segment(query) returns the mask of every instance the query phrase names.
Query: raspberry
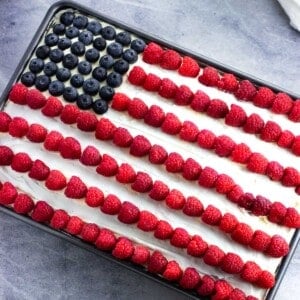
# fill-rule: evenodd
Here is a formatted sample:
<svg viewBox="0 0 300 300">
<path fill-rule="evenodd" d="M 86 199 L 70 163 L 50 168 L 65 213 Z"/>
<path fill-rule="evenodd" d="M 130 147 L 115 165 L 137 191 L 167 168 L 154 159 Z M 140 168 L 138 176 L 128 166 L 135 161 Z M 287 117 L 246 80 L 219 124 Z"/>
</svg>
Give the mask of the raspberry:
<svg viewBox="0 0 300 300">
<path fill-rule="evenodd" d="M 263 216 L 268 215 L 268 214 L 270 210 L 271 204 L 272 204 L 271 201 L 266 198 L 262 196 L 257 196 L 256 199 L 253 204 L 251 208 L 251 212 L 255 215 L 258 216 L 265 215 Z"/>
<path fill-rule="evenodd" d="M 216 86 L 219 80 L 219 76 L 218 72 L 215 68 L 211 67 L 205 67 L 203 70 L 202 76 L 201 74 L 198 79 L 202 84 L 209 86 Z"/>
<path fill-rule="evenodd" d="M 198 179 L 202 168 L 201 168 L 200 164 L 193 159 L 192 158 L 188 158 L 184 163 L 182 169 L 182 175 L 185 179 L 190 180 L 196 180 Z"/>
<path fill-rule="evenodd" d="M 232 239 L 237 242 L 244 245 L 249 245 L 253 237 L 254 232 L 250 226 L 244 223 L 239 223 L 235 228 L 231 234 Z"/>
<path fill-rule="evenodd" d="M 62 157 L 66 159 L 80 159 L 81 155 L 81 146 L 79 142 L 75 138 L 71 137 L 66 137 L 60 142 L 59 149 L 58 149 Z"/>
<path fill-rule="evenodd" d="M 157 180 L 153 183 L 153 184 L 152 188 L 149 194 L 150 197 L 155 200 L 160 201 L 164 200 L 167 196 L 169 193 L 169 189 L 167 185 L 161 181 Z"/>
<path fill-rule="evenodd" d="M 291 149 L 292 151 L 295 155 L 300 156 L 300 136 L 296 136 L 293 141 Z"/>
<path fill-rule="evenodd" d="M 230 126 L 236 127 L 240 127 L 244 125 L 246 123 L 247 117 L 247 116 L 244 110 L 240 106 L 233 104 L 232 104 L 228 113 L 225 118 L 225 123 Z"/>
<path fill-rule="evenodd" d="M 143 54 L 143 61 L 149 64 L 158 64 L 161 62 L 164 51 L 159 45 L 153 42 L 150 42 L 145 48 Z"/>
<path fill-rule="evenodd" d="M 141 245 L 136 245 L 138 246 L 135 246 L 134 252 L 131 258 L 131 261 L 136 264 L 143 265 L 148 263 L 150 255 L 150 251 L 145 247 Z"/>
<path fill-rule="evenodd" d="M 186 268 L 182 275 L 181 279 L 179 283 L 182 288 L 187 289 L 193 289 L 197 286 L 201 279 L 199 273 L 195 270 L 197 269 L 189 267 L 187 268 Z"/>
<path fill-rule="evenodd" d="M 208 275 L 204 275 L 201 280 L 200 283 L 199 287 L 197 289 L 197 293 L 201 296 L 206 296 L 210 295 L 214 293 L 215 285 L 214 279 L 210 276 Z"/>
<path fill-rule="evenodd" d="M 296 186 L 300 184 L 300 175 L 298 171 L 294 168 L 292 167 L 288 167 L 284 169 L 284 171 L 283 176 L 281 181 L 284 186 L 289 186 L 287 187 Z"/>
<path fill-rule="evenodd" d="M 202 112 L 206 111 L 210 103 L 210 99 L 208 95 L 202 91 L 201 92 L 200 90 L 195 93 L 190 106 L 191 106 L 192 109 L 198 112 Z"/>
<path fill-rule="evenodd" d="M 44 142 L 45 139 L 47 134 L 47 129 L 41 125 L 37 124 L 32 124 L 31 126 L 30 124 L 26 137 L 32 142 L 34 142 L 39 143 Z"/>
<path fill-rule="evenodd" d="M 191 239 L 188 233 L 185 229 L 181 228 L 176 228 L 173 232 L 170 242 L 171 244 L 172 245 L 179 248 L 186 248 L 188 245 Z"/>
<path fill-rule="evenodd" d="M 77 123 L 77 127 L 81 130 L 86 132 L 90 132 L 95 131 L 98 121 L 97 117 L 92 113 L 91 112 L 83 111 L 84 112 L 80 112 L 78 116 L 76 121 Z"/>
<path fill-rule="evenodd" d="M 196 235 L 194 235 L 189 243 L 187 247 L 187 253 L 192 256 L 197 257 L 202 257 L 206 251 L 208 247 L 208 245 L 200 236 Z"/>
<path fill-rule="evenodd" d="M 204 211 L 201 217 L 202 221 L 207 224 L 212 225 L 217 225 L 219 224 L 222 217 L 222 215 L 219 209 L 211 205 L 208 205 L 206 209 Z"/>
<path fill-rule="evenodd" d="M 65 230 L 69 233 L 73 235 L 79 235 L 81 232 L 83 226 L 83 222 L 79 217 L 75 216 L 71 216 L 68 222 Z"/>
<path fill-rule="evenodd" d="M 0 144 L 0 165 L 3 166 L 9 166 L 12 162 L 14 155 L 13 151 L 8 147 L 3 145 L 2 147 Z"/>
<path fill-rule="evenodd" d="M 127 129 L 126 128 L 118 127 L 114 133 L 113 138 L 113 143 L 120 147 L 129 147 L 132 142 L 133 139 L 131 135 Z"/>
<path fill-rule="evenodd" d="M 293 106 L 290 112 L 289 113 L 288 117 L 289 119 L 290 120 L 294 122 L 299 122 L 300 120 L 300 99 L 297 99 L 297 100 L 293 102 Z"/>
<path fill-rule="evenodd" d="M 131 71 L 130 71 L 128 76 L 128 80 L 131 84 L 139 86 L 142 86 L 145 80 L 147 75 L 145 71 L 141 67 L 137 66 L 134 66 Z"/>
<path fill-rule="evenodd" d="M 120 210 L 122 205 L 121 202 L 118 197 L 112 194 L 108 194 L 110 195 L 107 195 L 103 203 L 103 206 L 101 207 L 101 211 L 106 214 L 113 215 L 114 215 L 118 214 Z"/>
<path fill-rule="evenodd" d="M 96 187 L 92 187 L 88 188 L 86 193 L 86 197 L 85 201 L 88 206 L 93 207 L 98 207 L 103 204 L 104 200 L 104 195 L 102 191 L 98 188 Z"/>
<path fill-rule="evenodd" d="M 79 177 L 75 176 L 72 176 L 67 184 L 64 194 L 69 198 L 76 199 L 80 199 L 86 196 L 87 191 L 87 187 L 86 186 Z"/>
<path fill-rule="evenodd" d="M 230 294 L 229 293 L 228 300 L 246 300 L 246 296 L 244 292 L 237 288 L 235 288 L 235 290 L 234 288 Z"/>
<path fill-rule="evenodd" d="M 198 127 L 192 122 L 188 121 L 184 121 L 182 125 L 182 127 L 179 133 L 180 138 L 183 140 L 191 142 L 195 142 L 197 138 L 199 131 Z"/>
<path fill-rule="evenodd" d="M 125 111 L 127 110 L 130 99 L 128 96 L 122 93 L 115 93 L 112 100 L 111 105 L 112 108 L 118 111 Z"/>
<path fill-rule="evenodd" d="M 167 171 L 173 173 L 177 173 L 182 171 L 184 163 L 184 161 L 181 155 L 175 152 L 171 152 L 165 162 L 165 166 Z"/>
<path fill-rule="evenodd" d="M 8 132 L 9 128 L 9 125 L 12 120 L 11 118 L 6 112 L 0 111 L 0 132 Z"/>
<path fill-rule="evenodd" d="M 266 250 L 269 245 L 271 241 L 271 237 L 266 233 L 265 232 L 260 230 L 256 230 L 249 245 L 252 249 L 263 252 Z"/>
<path fill-rule="evenodd" d="M 283 114 L 288 114 L 291 110 L 293 106 L 293 101 L 287 94 L 283 93 L 278 93 L 275 98 L 271 109 L 274 113 Z"/>
<path fill-rule="evenodd" d="M 173 229 L 169 223 L 165 221 L 161 220 L 157 222 L 158 223 L 154 233 L 154 236 L 158 239 L 165 240 L 170 238 L 173 232 Z"/>
<path fill-rule="evenodd" d="M 269 108 L 272 106 L 275 99 L 275 95 L 272 90 L 266 87 L 260 87 L 257 92 L 255 96 L 253 97 L 253 101 L 254 105 L 255 105 L 262 108 Z"/>
<path fill-rule="evenodd" d="M 123 183 L 132 183 L 134 182 L 136 178 L 136 174 L 134 170 L 131 165 L 130 165 L 126 163 L 122 163 L 119 167 L 118 172 L 116 175 L 116 178 L 118 182 Z"/>
<path fill-rule="evenodd" d="M 9 182 L 4 182 L 1 189 L 0 190 L 0 203 L 3 205 L 13 204 L 18 194 L 16 188 Z"/>
<path fill-rule="evenodd" d="M 84 223 L 82 229 L 81 234 L 81 238 L 85 241 L 91 243 L 95 242 L 99 234 L 99 228 L 96 224 L 92 223 Z"/>
<path fill-rule="evenodd" d="M 95 137 L 100 140 L 111 140 L 116 129 L 116 126 L 107 119 L 105 118 L 101 118 L 98 122 L 96 128 Z"/>
<path fill-rule="evenodd" d="M 93 146 L 87 146 L 82 153 L 80 160 L 81 163 L 88 166 L 96 166 L 100 163 L 102 158 L 98 150 Z"/>
<path fill-rule="evenodd" d="M 177 105 L 182 105 L 182 106 L 190 104 L 193 98 L 193 93 L 189 87 L 185 85 L 181 85 L 176 91 L 174 100 Z"/>
<path fill-rule="evenodd" d="M 273 287 L 275 283 L 275 279 L 274 275 L 267 271 L 262 271 L 259 276 L 257 281 L 255 283 L 260 287 L 266 289 L 272 288 Z"/>
<path fill-rule="evenodd" d="M 261 269 L 255 262 L 249 261 L 245 263 L 242 271 L 240 277 L 241 275 L 241 278 L 248 282 L 254 283 L 253 282 L 257 281 L 258 278 L 261 272 Z"/>
<path fill-rule="evenodd" d="M 166 151 L 162 146 L 156 144 L 152 146 L 149 152 L 149 161 L 153 164 L 163 164 L 166 160 L 168 156 L 167 152 Z"/>
<path fill-rule="evenodd" d="M 248 80 L 244 80 L 240 81 L 238 89 L 236 90 L 234 94 L 238 99 L 243 100 L 249 101 L 253 99 L 253 98 L 256 93 L 256 89 L 254 85 Z"/>
<path fill-rule="evenodd" d="M 261 132 L 260 138 L 265 141 L 268 142 L 275 142 L 279 139 L 281 132 L 281 127 L 276 123 L 272 121 L 267 121 L 267 122 Z"/>
<path fill-rule="evenodd" d="M 8 131 L 11 136 L 16 137 L 22 137 L 26 135 L 29 129 L 29 127 L 28 123 L 24 118 L 18 117 L 14 117 L 10 123 L 9 126 Z"/>
<path fill-rule="evenodd" d="M 44 95 L 38 90 L 34 89 L 29 89 L 26 95 L 26 101 L 29 107 L 33 109 L 39 109 L 43 107 L 46 103 L 47 101 Z"/>
<path fill-rule="evenodd" d="M 61 190 L 65 188 L 67 184 L 65 176 L 59 171 L 57 170 L 51 170 L 48 177 L 47 178 L 45 183 L 46 187 L 50 190 Z"/>
<path fill-rule="evenodd" d="M 180 191 L 176 189 L 172 189 L 168 195 L 165 200 L 168 207 L 169 207 L 172 209 L 179 210 L 183 208 L 185 204 L 186 201 L 184 196 L 183 195 Z"/>
<path fill-rule="evenodd" d="M 176 281 L 180 280 L 180 279 L 182 275 L 182 271 L 179 265 L 176 261 L 169 261 L 164 272 L 163 271 L 163 276 L 166 280 L 171 281 Z"/>
<path fill-rule="evenodd" d="M 287 242 L 286 242 L 284 238 L 278 235 L 274 235 L 271 239 L 271 240 L 265 252 L 267 254 L 273 257 L 278 258 L 287 255 L 289 251 L 289 246 Z"/>
<path fill-rule="evenodd" d="M 197 217 L 202 215 L 203 210 L 203 206 L 200 200 L 195 197 L 189 196 L 191 197 L 187 197 L 186 202 L 183 208 L 183 213 L 189 216 Z"/>
<path fill-rule="evenodd" d="M 217 84 L 218 88 L 229 92 L 233 92 L 237 90 L 239 85 L 239 84 L 236 78 L 233 74 L 225 73 L 218 82 Z"/>
<path fill-rule="evenodd" d="M 287 208 L 287 210 L 283 220 L 283 225 L 292 228 L 300 228 L 300 218 L 299 214 L 295 208 Z"/>
<path fill-rule="evenodd" d="M 167 259 L 158 251 L 154 251 L 150 257 L 149 260 L 148 266 L 148 270 L 151 274 L 152 273 L 162 274 L 165 270 L 168 263 Z"/>
<path fill-rule="evenodd" d="M 231 202 L 235 203 L 238 203 L 240 198 L 244 193 L 244 192 L 240 186 L 239 185 L 235 185 L 231 190 L 230 192 L 226 194 L 227 200 L 228 198 Z"/>
<path fill-rule="evenodd" d="M 270 222 L 281 224 L 283 220 L 287 210 L 283 204 L 279 202 L 273 202 L 271 205 L 268 217 L 269 221 L 272 221 Z"/>
<path fill-rule="evenodd" d="M 216 137 L 215 142 L 215 152 L 218 156 L 222 157 L 226 157 L 230 156 L 236 144 L 235 143 L 231 138 L 225 135 L 221 135 L 221 136 Z"/>
<path fill-rule="evenodd" d="M 223 101 L 219 99 L 212 99 L 207 109 L 207 115 L 213 118 L 225 118 L 229 111 L 227 104 Z"/>
<path fill-rule="evenodd" d="M 183 76 L 190 77 L 197 77 L 198 73 L 199 75 L 200 68 L 196 60 L 192 59 L 191 57 L 185 56 L 182 59 L 182 63 L 178 70 L 179 74 Z"/>
<path fill-rule="evenodd" d="M 148 192 L 152 189 L 153 183 L 151 178 L 147 173 L 143 172 L 137 172 L 137 174 L 135 180 L 131 185 L 131 188 L 136 191 L 140 193 L 144 193 Z"/>
<path fill-rule="evenodd" d="M 66 124 L 72 124 L 76 123 L 78 115 L 79 115 L 80 111 L 78 107 L 72 104 L 68 104 L 63 107 L 60 117 L 61 121 Z"/>
<path fill-rule="evenodd" d="M 130 154 L 137 157 L 141 157 L 147 155 L 149 152 L 151 148 L 151 144 L 147 138 L 141 135 L 138 135 L 134 137 L 130 147 Z"/>
<path fill-rule="evenodd" d="M 224 257 L 221 264 L 221 269 L 225 272 L 231 274 L 237 274 L 241 272 L 243 268 L 244 264 L 242 260 L 239 255 L 232 253 L 228 252 Z"/>
<path fill-rule="evenodd" d="M 161 127 L 162 131 L 166 133 L 171 135 L 175 135 L 179 133 L 182 127 L 181 121 L 179 120 L 177 116 L 172 113 L 167 113 Z"/>
<path fill-rule="evenodd" d="M 219 229 L 224 232 L 226 233 L 230 233 L 235 229 L 238 224 L 239 223 L 237 219 L 233 214 L 229 213 L 225 213 L 222 217 L 219 224 Z"/>
<path fill-rule="evenodd" d="M 213 169 L 209 167 L 205 167 L 202 171 L 199 177 L 198 184 L 199 182 L 199 185 L 207 188 L 211 188 L 215 186 L 215 183 L 217 179 L 218 175 L 218 173 Z"/>
<path fill-rule="evenodd" d="M 158 92 L 161 97 L 168 99 L 173 99 L 175 96 L 178 88 L 176 84 L 174 82 L 167 78 L 163 78 L 161 82 L 160 88 Z"/>
<path fill-rule="evenodd" d="M 65 211 L 60 209 L 55 211 L 50 222 L 50 226 L 55 229 L 58 230 L 64 229 L 66 227 L 70 217 L 69 216 Z"/>
<path fill-rule="evenodd" d="M 156 216 L 150 212 L 145 210 L 140 212 L 139 218 L 138 222 L 137 227 L 146 232 L 153 231 L 156 229 L 158 222 L 158 220 Z"/>
<path fill-rule="evenodd" d="M 210 149 L 214 148 L 216 137 L 214 133 L 209 130 L 203 129 L 205 130 L 201 130 L 198 135 L 197 142 L 200 147 L 206 149 Z"/>
<path fill-rule="evenodd" d="M 266 170 L 266 175 L 272 180 L 276 181 L 280 181 L 282 177 L 284 172 L 284 168 L 277 162 L 276 161 L 272 161 L 268 163 Z"/>
<path fill-rule="evenodd" d="M 160 63 L 160 66 L 164 69 L 172 70 L 176 70 L 180 67 L 182 59 L 181 57 L 176 51 L 172 50 L 166 50 L 162 55 Z"/>
<path fill-rule="evenodd" d="M 153 91 L 158 92 L 161 86 L 161 80 L 157 75 L 150 73 L 146 76 L 146 78 L 143 84 L 143 88 L 148 91 Z"/>
<path fill-rule="evenodd" d="M 149 125 L 155 127 L 160 127 L 162 124 L 165 118 L 165 114 L 163 110 L 158 106 L 156 105 L 152 105 L 148 110 L 145 116 L 144 117 L 144 122 Z"/>
<path fill-rule="evenodd" d="M 44 201 L 38 201 L 35 206 L 32 212 L 31 217 L 34 221 L 39 222 L 45 222 L 50 221 L 54 213 L 54 211 L 52 207 L 47 203 Z"/>
<path fill-rule="evenodd" d="M 268 160 L 262 154 L 258 153 L 252 153 L 252 154 L 249 158 L 247 165 L 247 169 L 255 173 L 262 174 L 264 174 L 268 165 Z"/>
<path fill-rule="evenodd" d="M 102 158 L 102 160 L 96 169 L 96 172 L 106 177 L 108 177 L 115 176 L 118 172 L 118 165 L 115 159 L 112 157 L 106 154 L 104 154 Z"/>
<path fill-rule="evenodd" d="M 253 296 L 250 295 L 246 297 L 246 300 L 257 300 L 259 299 Z"/>
<path fill-rule="evenodd" d="M 245 163 L 247 162 L 249 158 L 252 153 L 250 149 L 246 144 L 242 143 L 240 144 L 236 144 L 234 147 L 234 148 L 231 153 L 231 159 L 236 162 L 241 163 Z"/>
<path fill-rule="evenodd" d="M 239 206 L 251 211 L 252 207 L 253 207 L 254 203 L 256 200 L 255 196 L 251 193 L 243 193 L 238 200 L 238 204 Z"/>
<path fill-rule="evenodd" d="M 46 178 L 49 176 L 50 170 L 49 168 L 43 161 L 39 160 L 35 160 L 28 175 L 31 178 L 42 181 L 47 179 Z"/>
<path fill-rule="evenodd" d="M 13 102 L 19 104 L 26 104 L 26 96 L 28 91 L 27 87 L 20 83 L 15 83 L 10 91 L 8 98 Z"/>
<path fill-rule="evenodd" d="M 34 207 L 34 203 L 32 199 L 27 195 L 25 194 L 19 194 L 15 199 L 13 208 L 16 213 L 21 214 L 26 214 L 30 212 Z"/>
<path fill-rule="evenodd" d="M 222 280 L 217 280 L 215 283 L 215 289 L 216 293 L 212 298 L 212 300 L 215 300 L 228 299 L 229 295 L 232 291 L 233 289 L 231 285 L 225 280 L 221 279 Z"/>
<path fill-rule="evenodd" d="M 42 109 L 41 111 L 45 116 L 52 117 L 56 117 L 60 115 L 63 109 L 63 106 L 60 100 L 55 97 L 51 96 L 47 99 L 47 101 L 45 105 Z"/>
<path fill-rule="evenodd" d="M 115 247 L 117 240 L 115 236 L 110 230 L 103 228 L 104 229 L 100 229 L 99 234 L 96 241 L 95 242 L 96 247 L 99 249 L 106 251 L 111 251 Z"/>
<path fill-rule="evenodd" d="M 215 183 L 215 187 L 217 192 L 221 194 L 226 194 L 230 192 L 235 185 L 235 184 L 232 178 L 229 176 L 225 174 L 222 174 L 218 175 L 216 180 Z"/>
<path fill-rule="evenodd" d="M 248 117 L 244 126 L 243 129 L 245 132 L 253 134 L 257 134 L 260 133 L 264 126 L 264 122 L 262 118 L 257 114 L 253 113 Z"/>
<path fill-rule="evenodd" d="M 118 215 L 118 219 L 123 223 L 128 224 L 132 224 L 136 223 L 139 219 L 139 209 L 133 204 L 127 201 L 124 201 L 122 205 Z"/>
<path fill-rule="evenodd" d="M 219 266 L 221 263 L 225 255 L 225 254 L 219 247 L 214 245 L 209 245 L 203 257 L 203 261 L 207 264 L 213 266 Z"/>
<path fill-rule="evenodd" d="M 14 170 L 18 172 L 27 172 L 31 169 L 32 165 L 33 164 L 31 159 L 28 155 L 28 154 L 20 152 L 20 153 L 15 154 L 15 155 L 12 160 L 11 167 Z"/>
<path fill-rule="evenodd" d="M 128 107 L 128 114 L 132 117 L 136 119 L 143 119 L 148 111 L 148 107 L 147 106 L 142 100 L 138 98 L 134 98 L 133 100 L 129 102 Z"/>
<path fill-rule="evenodd" d="M 50 151 L 58 151 L 61 143 L 64 139 L 60 132 L 54 131 L 50 131 L 47 135 L 44 142 L 44 148 Z"/>
</svg>

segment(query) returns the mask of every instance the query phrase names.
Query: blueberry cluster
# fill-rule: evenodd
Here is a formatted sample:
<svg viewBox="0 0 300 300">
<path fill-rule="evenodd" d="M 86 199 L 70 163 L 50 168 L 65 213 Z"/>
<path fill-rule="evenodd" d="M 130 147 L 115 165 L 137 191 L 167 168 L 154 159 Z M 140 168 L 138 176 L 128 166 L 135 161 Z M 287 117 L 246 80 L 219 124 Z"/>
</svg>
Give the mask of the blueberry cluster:
<svg viewBox="0 0 300 300">
<path fill-rule="evenodd" d="M 44 44 L 38 47 L 35 52 L 35 57 L 29 63 L 29 70 L 21 75 L 21 82 L 28 87 L 35 85 L 40 91 L 44 91 L 48 90 L 51 95 L 56 96 L 62 96 L 67 102 L 76 102 L 81 109 L 88 109 L 92 108 L 96 113 L 103 114 L 108 110 L 108 103 L 112 98 L 115 92 L 114 89 L 120 86 L 122 82 L 122 76 L 129 70 L 129 65 L 137 61 L 139 52 L 140 53 L 145 49 L 145 42 L 140 39 L 132 39 L 131 35 L 125 31 L 117 33 L 115 28 L 109 25 L 103 27 L 99 21 L 95 20 L 90 20 L 84 15 L 75 14 L 71 11 L 66 11 L 60 17 L 60 23 L 54 24 L 52 28 L 44 38 Z"/>
</svg>

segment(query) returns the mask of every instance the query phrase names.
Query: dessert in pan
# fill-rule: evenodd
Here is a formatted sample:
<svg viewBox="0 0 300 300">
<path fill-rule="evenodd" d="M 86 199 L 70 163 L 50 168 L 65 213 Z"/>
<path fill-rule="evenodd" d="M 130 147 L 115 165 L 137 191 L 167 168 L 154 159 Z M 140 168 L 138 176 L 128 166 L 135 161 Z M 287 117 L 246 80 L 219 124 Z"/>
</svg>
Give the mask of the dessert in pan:
<svg viewBox="0 0 300 300">
<path fill-rule="evenodd" d="M 54 14 L 21 74 L 11 88 L 0 116 L 0 202 L 17 213 L 27 215 L 35 221 L 75 236 L 120 260 L 127 260 L 200 297 L 207 296 L 213 299 L 264 299 L 269 291 L 276 283 L 275 277 L 283 258 L 289 253 L 291 241 L 300 224 L 298 209 L 300 188 L 300 138 L 297 131 L 300 120 L 300 100 L 293 99 L 287 94 L 237 78 L 234 74 L 221 72 L 210 66 L 205 66 L 189 55 L 185 55 L 80 11 L 70 8 L 60 10 Z"/>
</svg>

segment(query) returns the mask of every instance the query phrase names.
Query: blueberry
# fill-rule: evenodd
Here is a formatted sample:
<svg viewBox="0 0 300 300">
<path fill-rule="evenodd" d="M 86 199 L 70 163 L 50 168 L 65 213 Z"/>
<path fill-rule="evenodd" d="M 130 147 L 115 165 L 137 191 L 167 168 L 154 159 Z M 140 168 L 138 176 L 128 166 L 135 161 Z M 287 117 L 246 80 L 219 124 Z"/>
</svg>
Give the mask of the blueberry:
<svg viewBox="0 0 300 300">
<path fill-rule="evenodd" d="M 90 63 L 86 61 L 81 61 L 80 63 L 79 61 L 78 68 L 79 73 L 80 73 L 84 75 L 86 75 L 90 73 L 92 69 L 92 67 Z"/>
<path fill-rule="evenodd" d="M 129 65 L 127 61 L 123 59 L 121 59 L 116 61 L 113 67 L 114 71 L 118 72 L 116 73 L 124 74 L 128 71 L 129 67 Z"/>
<path fill-rule="evenodd" d="M 105 38 L 100 37 L 96 38 L 93 42 L 93 44 L 94 48 L 95 48 L 100 51 L 104 50 L 106 47 L 106 40 L 104 39 Z"/>
<path fill-rule="evenodd" d="M 65 25 L 61 23 L 56 24 L 53 28 L 53 32 L 58 35 L 63 35 L 65 32 Z"/>
<path fill-rule="evenodd" d="M 131 44 L 131 48 L 137 52 L 138 53 L 139 53 L 143 52 L 145 47 L 146 47 L 146 43 L 141 39 L 136 39 L 132 41 Z"/>
<path fill-rule="evenodd" d="M 59 39 L 57 35 L 53 33 L 51 33 L 45 36 L 45 44 L 50 47 L 55 46 L 57 44 L 58 40 Z"/>
<path fill-rule="evenodd" d="M 45 75 L 50 76 L 54 75 L 56 73 L 57 69 L 57 65 L 53 62 L 50 62 L 46 63 L 43 70 Z"/>
<path fill-rule="evenodd" d="M 117 58 L 121 56 L 123 52 L 123 48 L 121 44 L 116 42 L 114 42 L 109 45 L 108 45 L 107 49 L 107 53 L 111 55 L 113 58 Z"/>
<path fill-rule="evenodd" d="M 78 63 L 78 57 L 75 55 L 71 53 L 68 54 L 63 57 L 63 66 L 69 69 L 72 69 L 76 67 Z"/>
<path fill-rule="evenodd" d="M 123 53 L 122 57 L 124 57 L 122 58 L 128 62 L 128 63 L 132 63 L 136 62 L 138 58 L 137 53 L 135 50 L 131 49 L 126 49 Z"/>
<path fill-rule="evenodd" d="M 76 101 L 78 107 L 84 110 L 86 110 L 91 108 L 93 103 L 93 100 L 91 96 L 86 94 L 81 94 L 83 95 L 79 95 Z"/>
<path fill-rule="evenodd" d="M 71 47 L 71 52 L 76 55 L 81 56 L 85 53 L 85 46 L 82 42 L 78 41 L 74 43 L 73 43 Z"/>
<path fill-rule="evenodd" d="M 64 55 L 63 51 L 57 48 L 58 49 L 54 49 L 50 51 L 49 56 L 50 60 L 56 63 L 58 63 L 62 61 Z"/>
<path fill-rule="evenodd" d="M 87 61 L 92 62 L 96 62 L 99 58 L 100 54 L 99 56 L 99 51 L 94 48 L 91 48 L 87 50 L 85 54 L 85 59 L 86 57 Z"/>
<path fill-rule="evenodd" d="M 107 101 L 111 100 L 115 92 L 113 88 L 109 86 L 104 86 L 100 88 L 99 95 L 102 99 Z"/>
<path fill-rule="evenodd" d="M 104 39 L 109 40 L 113 40 L 115 38 L 116 34 L 116 33 L 115 29 L 111 26 L 107 26 L 101 29 L 101 34 Z"/>
<path fill-rule="evenodd" d="M 56 76 L 58 80 L 63 82 L 68 80 L 71 76 L 71 73 L 69 69 L 65 68 L 61 68 L 57 70 L 56 75 Z"/>
<path fill-rule="evenodd" d="M 69 38 L 71 39 L 77 37 L 79 34 L 79 32 L 78 28 L 72 26 L 72 27 L 67 28 L 66 31 L 65 35 Z"/>
<path fill-rule="evenodd" d="M 92 75 L 96 80 L 97 80 L 101 82 L 101 81 L 105 80 L 107 76 L 107 72 L 105 68 L 101 67 L 97 67 L 93 70 Z"/>
<path fill-rule="evenodd" d="M 86 94 L 93 95 L 97 94 L 98 91 L 100 86 L 98 81 L 93 78 L 90 78 L 85 81 L 84 81 L 83 85 L 83 89 Z"/>
<path fill-rule="evenodd" d="M 93 39 L 93 35 L 90 31 L 86 31 L 86 30 L 80 33 L 78 38 L 83 44 L 88 45 L 92 43 Z"/>
<path fill-rule="evenodd" d="M 29 66 L 30 71 L 34 73 L 38 73 L 43 70 L 44 64 L 43 60 L 38 58 L 35 58 L 31 60 Z"/>
<path fill-rule="evenodd" d="M 100 58 L 100 63 L 99 61 L 100 66 L 106 69 L 110 69 L 113 65 L 114 64 L 114 60 L 112 56 L 108 55 L 105 55 Z"/>
<path fill-rule="evenodd" d="M 21 82 L 26 86 L 29 87 L 33 86 L 36 77 L 34 73 L 30 72 L 25 72 L 27 73 L 22 74 L 21 78 Z"/>
<path fill-rule="evenodd" d="M 129 33 L 124 31 L 125 32 L 121 32 L 117 34 L 115 40 L 121 44 L 125 46 L 128 46 L 129 45 L 131 41 L 131 37 Z"/>
<path fill-rule="evenodd" d="M 89 22 L 87 26 L 87 30 L 88 30 L 94 34 L 95 35 L 99 34 L 102 28 L 102 25 L 97 21 L 92 21 L 90 22 Z"/>
<path fill-rule="evenodd" d="M 122 82 L 122 77 L 119 73 L 115 72 L 111 72 L 107 77 L 107 84 L 112 87 L 114 88 L 120 86 Z"/>
<path fill-rule="evenodd" d="M 84 77 L 80 74 L 74 74 L 71 78 L 70 82 L 72 83 L 70 84 L 76 88 L 78 88 L 82 86 L 84 81 Z"/>
<path fill-rule="evenodd" d="M 88 22 L 88 18 L 86 16 L 80 15 L 78 16 L 76 16 L 73 20 L 73 25 L 79 29 L 83 29 L 87 26 Z"/>
<path fill-rule="evenodd" d="M 35 85 L 38 90 L 43 91 L 47 90 L 51 81 L 49 77 L 45 75 L 39 75 L 41 76 L 37 76 L 35 81 Z"/>
<path fill-rule="evenodd" d="M 45 45 L 41 45 L 43 46 L 39 46 L 36 51 L 36 56 L 41 59 L 44 59 L 48 57 L 50 50 L 49 46 Z"/>
<path fill-rule="evenodd" d="M 105 100 L 99 99 L 97 100 L 93 103 L 92 107 L 95 113 L 100 114 L 105 114 L 103 113 L 107 112 L 108 108 L 108 104 Z"/>
<path fill-rule="evenodd" d="M 68 49 L 71 45 L 72 44 L 70 39 L 64 37 L 64 38 L 59 39 L 58 44 L 57 44 L 59 49 L 63 50 Z"/>
<path fill-rule="evenodd" d="M 71 102 L 75 102 L 78 96 L 78 93 L 76 88 L 72 87 L 66 87 L 63 93 L 63 97 L 66 101 Z"/>
<path fill-rule="evenodd" d="M 61 82 L 57 80 L 53 81 L 52 81 L 49 86 L 49 93 L 54 96 L 59 96 L 63 94 L 64 90 L 64 84 Z"/>
<path fill-rule="evenodd" d="M 67 26 L 72 24 L 74 17 L 74 16 L 73 12 L 69 11 L 64 12 L 60 17 L 60 20 L 63 24 Z"/>
</svg>

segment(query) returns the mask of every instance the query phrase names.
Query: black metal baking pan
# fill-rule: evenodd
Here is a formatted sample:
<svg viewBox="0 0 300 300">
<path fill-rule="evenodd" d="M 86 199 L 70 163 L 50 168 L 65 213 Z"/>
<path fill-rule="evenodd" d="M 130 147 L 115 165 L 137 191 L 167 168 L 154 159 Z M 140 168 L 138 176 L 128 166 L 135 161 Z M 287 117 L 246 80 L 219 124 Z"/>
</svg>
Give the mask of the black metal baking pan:
<svg viewBox="0 0 300 300">
<path fill-rule="evenodd" d="M 292 92 L 283 89 L 268 82 L 261 80 L 246 73 L 237 70 L 212 59 L 197 53 L 192 52 L 187 49 L 172 44 L 159 37 L 151 36 L 145 32 L 139 29 L 130 27 L 123 23 L 72 1 L 59 1 L 50 7 L 46 15 L 25 52 L 18 66 L 13 74 L 0 98 L 0 109 L 3 108 L 11 87 L 18 80 L 40 40 L 43 34 L 50 24 L 49 23 L 53 17 L 59 10 L 68 9 L 74 9 L 84 14 L 89 15 L 135 34 L 146 41 L 154 41 L 167 48 L 173 49 L 184 55 L 188 55 L 199 61 L 200 66 L 212 66 L 222 72 L 229 72 L 234 74 L 240 79 L 247 79 L 259 86 L 265 86 L 270 88 L 276 92 L 284 92 L 295 98 L 300 98 L 300 96 Z M 136 272 L 189 297 L 192 299 L 199 299 L 199 296 L 194 293 L 183 290 L 178 285 L 171 283 L 156 275 L 151 274 L 141 267 L 126 261 L 121 261 L 115 258 L 110 254 L 100 250 L 76 237 L 70 235 L 62 231 L 55 230 L 44 224 L 37 223 L 27 216 L 17 214 L 10 208 L 0 206 L 1 211 L 16 218 L 40 229 L 50 233 L 80 247 L 96 254 Z M 268 292 L 266 300 L 270 300 L 274 299 L 284 276 L 288 269 L 289 264 L 294 254 L 300 239 L 300 231 L 296 230 L 290 243 L 290 251 L 288 255 L 284 257 L 277 271 L 276 278 L 276 285 Z M 202 297 L 201 299 L 208 299 Z"/>
</svg>

